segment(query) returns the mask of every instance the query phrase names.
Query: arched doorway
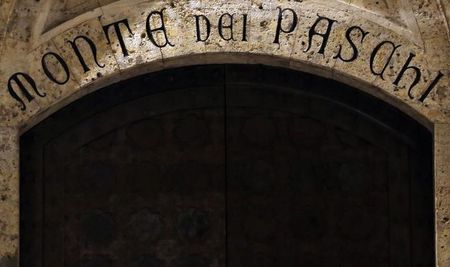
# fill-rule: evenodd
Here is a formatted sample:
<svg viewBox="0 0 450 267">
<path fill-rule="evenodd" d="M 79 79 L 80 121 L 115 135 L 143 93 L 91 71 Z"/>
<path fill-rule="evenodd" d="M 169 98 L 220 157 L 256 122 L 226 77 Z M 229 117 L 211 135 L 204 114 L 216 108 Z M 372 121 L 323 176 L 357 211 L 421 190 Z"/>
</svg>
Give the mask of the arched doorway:
<svg viewBox="0 0 450 267">
<path fill-rule="evenodd" d="M 21 266 L 112 266 L 431 266 L 434 262 L 433 189 L 430 133 L 394 108 L 344 85 L 314 76 L 282 69 L 248 65 L 210 65 L 184 68 L 145 75 L 92 93 L 51 116 L 21 138 Z"/>
</svg>

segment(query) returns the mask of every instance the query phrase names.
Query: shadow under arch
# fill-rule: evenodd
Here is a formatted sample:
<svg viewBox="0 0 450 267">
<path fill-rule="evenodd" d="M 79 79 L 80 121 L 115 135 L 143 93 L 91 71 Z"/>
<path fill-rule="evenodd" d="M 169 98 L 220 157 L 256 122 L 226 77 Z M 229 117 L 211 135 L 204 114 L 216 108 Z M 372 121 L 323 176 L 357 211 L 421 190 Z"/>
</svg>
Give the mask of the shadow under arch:
<svg viewBox="0 0 450 267">
<path fill-rule="evenodd" d="M 365 136 L 369 140 L 378 140 L 377 134 L 384 135 L 388 133 L 394 136 L 392 140 L 405 143 L 410 159 L 407 164 L 413 182 L 406 183 L 409 202 L 409 225 L 411 233 L 418 236 L 420 241 L 409 241 L 409 251 L 416 255 L 419 250 L 423 254 L 406 259 L 400 259 L 410 263 L 417 262 L 428 265 L 434 263 L 434 234 L 434 218 L 431 133 L 419 123 L 396 108 L 370 95 L 335 81 L 296 71 L 260 65 L 204 65 L 178 68 L 151 73 L 123 81 L 94 92 L 73 102 L 44 120 L 22 136 L 21 141 L 21 223 L 21 253 L 25 258 L 22 266 L 30 266 L 35 257 L 39 257 L 34 250 L 46 241 L 33 238 L 39 229 L 32 228 L 30 222 L 37 222 L 36 227 L 43 226 L 40 218 L 43 207 L 42 195 L 36 193 L 45 181 L 42 167 L 43 159 L 41 153 L 46 146 L 73 129 L 82 122 L 95 117 L 107 110 L 115 109 L 125 103 L 132 103 L 153 95 L 189 88 L 223 88 L 252 88 L 285 92 L 287 96 L 298 94 L 306 96 L 321 102 L 329 102 L 334 107 L 339 107 L 367 120 L 382 129 L 382 133 L 366 127 L 347 128 L 358 136 Z M 341 127 L 345 127 L 346 122 L 344 117 L 334 116 L 333 109 L 323 109 L 316 105 L 316 115 L 328 123 Z M 136 118 L 126 116 L 122 119 L 111 117 L 111 125 L 105 133 L 136 120 Z M 86 138 L 90 140 L 102 133 L 90 132 Z M 388 148 L 390 143 L 381 140 L 382 146 Z M 28 177 L 35 177 L 34 182 L 30 183 Z M 233 95 L 226 95 L 225 99 L 232 99 Z M 220 106 L 225 107 L 228 103 L 222 102 Z M 234 91 L 239 95 L 239 89 Z M 142 118 L 148 115 L 143 113 Z M 81 142 L 75 139 L 74 143 Z"/>
</svg>

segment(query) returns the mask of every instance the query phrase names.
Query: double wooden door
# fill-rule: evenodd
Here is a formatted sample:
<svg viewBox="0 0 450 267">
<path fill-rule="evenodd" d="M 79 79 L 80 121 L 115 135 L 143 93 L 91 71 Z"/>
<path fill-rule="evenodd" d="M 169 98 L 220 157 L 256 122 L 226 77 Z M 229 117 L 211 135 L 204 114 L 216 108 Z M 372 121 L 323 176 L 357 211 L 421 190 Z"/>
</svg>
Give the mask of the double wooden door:
<svg viewBox="0 0 450 267">
<path fill-rule="evenodd" d="M 173 267 L 358 266 L 430 266 L 433 261 L 433 224 L 432 181 L 427 132 L 392 109 L 378 110 L 386 106 L 340 84 L 303 74 L 257 66 L 203 66 L 148 75 L 103 89 L 71 105 L 33 129 L 22 137 L 21 220 L 21 264 L 25 267 Z M 403 130 L 415 134 L 404 135 Z"/>
</svg>

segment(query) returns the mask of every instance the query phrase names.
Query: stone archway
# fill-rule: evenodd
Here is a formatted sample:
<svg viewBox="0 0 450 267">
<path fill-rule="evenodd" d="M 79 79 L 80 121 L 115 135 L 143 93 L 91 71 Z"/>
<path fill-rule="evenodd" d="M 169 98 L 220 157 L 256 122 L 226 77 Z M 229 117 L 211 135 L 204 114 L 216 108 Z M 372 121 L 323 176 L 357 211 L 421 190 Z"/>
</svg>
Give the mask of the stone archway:
<svg viewBox="0 0 450 267">
<path fill-rule="evenodd" d="M 449 135 L 448 58 L 450 47 L 448 39 L 448 4 L 442 1 L 408 2 L 400 0 L 385 2 L 379 1 L 374 4 L 368 1 L 329 1 L 313 0 L 296 2 L 286 1 L 218 1 L 214 2 L 190 1 L 75 1 L 2 1 L 0 20 L 0 39 L 1 63 L 0 82 L 4 89 L 0 93 L 0 107 L 2 150 L 0 157 L 0 168 L 2 179 L 2 198 L 0 212 L 7 215 L 0 221 L 4 225 L 0 239 L 0 255 L 4 264 L 15 264 L 18 251 L 18 211 L 19 153 L 18 144 L 20 135 L 62 107 L 83 96 L 115 82 L 145 73 L 181 66 L 214 63 L 257 63 L 299 70 L 341 81 L 386 101 L 411 116 L 434 132 L 434 147 L 436 215 L 436 236 L 437 261 L 442 267 L 449 263 L 450 256 L 446 252 L 449 245 L 449 167 L 448 160 Z"/>
</svg>

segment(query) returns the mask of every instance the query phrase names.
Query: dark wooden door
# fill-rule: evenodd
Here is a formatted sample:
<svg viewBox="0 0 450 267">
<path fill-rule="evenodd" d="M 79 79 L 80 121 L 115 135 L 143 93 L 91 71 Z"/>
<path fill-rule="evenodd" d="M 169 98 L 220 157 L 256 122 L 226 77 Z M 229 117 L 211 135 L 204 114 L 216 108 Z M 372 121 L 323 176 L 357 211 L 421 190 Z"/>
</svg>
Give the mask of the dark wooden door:
<svg viewBox="0 0 450 267">
<path fill-rule="evenodd" d="M 182 267 L 267 266 L 433 266 L 433 215 L 430 137 L 426 131 L 396 110 L 340 84 L 304 74 L 258 66 L 201 66 L 146 75 L 99 91 L 78 101 L 49 118 L 22 137 L 21 216 L 21 265 L 25 267 L 111 267 L 178 266 Z"/>
</svg>

